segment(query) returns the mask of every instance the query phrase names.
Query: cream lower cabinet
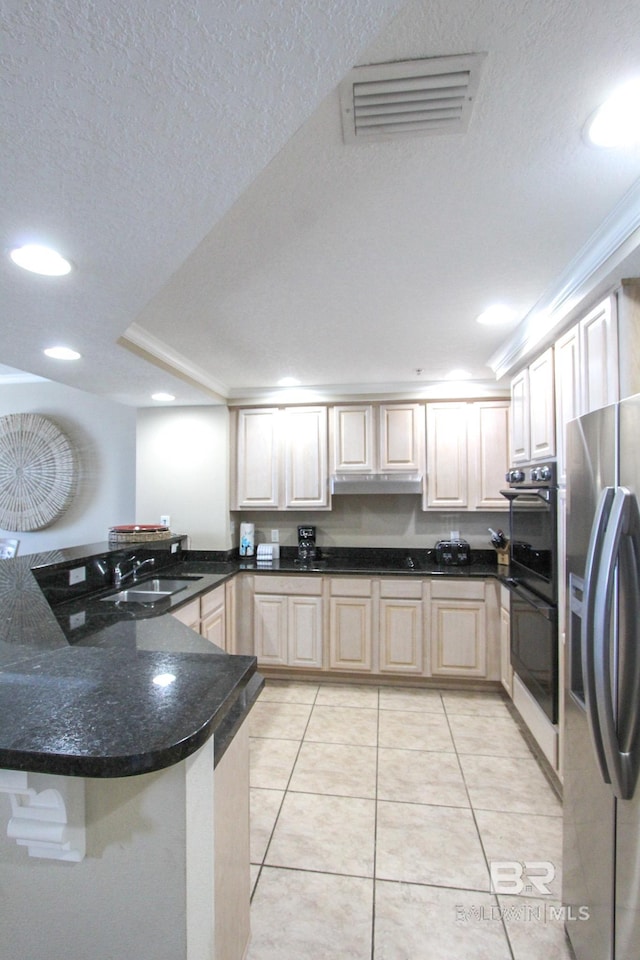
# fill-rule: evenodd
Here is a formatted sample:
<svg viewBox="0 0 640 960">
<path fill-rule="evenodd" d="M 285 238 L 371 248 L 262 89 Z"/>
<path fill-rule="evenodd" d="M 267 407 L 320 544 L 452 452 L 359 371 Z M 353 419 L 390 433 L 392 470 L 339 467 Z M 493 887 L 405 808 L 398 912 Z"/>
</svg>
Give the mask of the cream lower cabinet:
<svg viewBox="0 0 640 960">
<path fill-rule="evenodd" d="M 254 581 L 253 615 L 254 650 L 260 664 L 278 666 L 312 667 L 317 669 L 322 667 L 322 642 L 323 622 L 322 579 L 318 577 L 287 577 L 255 576 Z"/>
<path fill-rule="evenodd" d="M 227 651 L 230 638 L 227 628 L 228 612 L 233 610 L 233 604 L 227 604 L 227 590 L 231 590 L 230 596 L 233 597 L 235 591 L 229 582 L 213 589 L 200 597 L 196 598 L 177 610 L 172 615 L 179 621 L 197 632 L 202 636 L 222 649 Z"/>
<path fill-rule="evenodd" d="M 419 580 L 411 580 L 389 579 L 380 581 L 379 618 L 378 632 L 379 636 L 379 669 L 381 673 L 422 675 L 426 670 L 425 655 L 426 647 L 424 634 L 425 623 L 423 594 L 426 582 Z"/>
<path fill-rule="evenodd" d="M 329 668 L 334 670 L 371 671 L 372 667 L 373 635 L 373 619 L 372 580 L 365 578 L 332 578 L 330 582 Z"/>
<path fill-rule="evenodd" d="M 479 580 L 451 580 L 433 580 L 431 588 L 431 637 L 430 648 L 431 656 L 430 675 L 434 677 L 465 677 L 471 679 L 499 679 L 498 608 L 495 582 Z"/>
<path fill-rule="evenodd" d="M 502 685 L 511 698 L 513 695 L 513 670 L 511 665 L 510 650 L 510 593 L 506 587 L 500 587 L 500 677 Z"/>
<path fill-rule="evenodd" d="M 224 650 L 227 650 L 226 639 L 226 618 L 225 585 L 221 586 L 200 597 L 200 614 L 201 618 L 200 629 L 201 635 Z"/>
<path fill-rule="evenodd" d="M 259 575 L 253 576 L 253 649 L 261 667 L 305 667 L 335 672 L 389 676 L 443 677 L 498 681 L 501 677 L 499 585 L 494 579 L 326 577 Z M 326 653 L 323 657 L 323 630 L 326 636 Z"/>
</svg>

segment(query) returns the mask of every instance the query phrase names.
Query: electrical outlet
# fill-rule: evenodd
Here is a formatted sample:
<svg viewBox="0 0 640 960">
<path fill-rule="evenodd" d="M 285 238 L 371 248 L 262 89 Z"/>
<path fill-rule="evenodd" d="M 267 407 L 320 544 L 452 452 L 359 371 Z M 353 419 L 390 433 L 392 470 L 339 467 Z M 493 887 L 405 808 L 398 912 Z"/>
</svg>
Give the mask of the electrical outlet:
<svg viewBox="0 0 640 960">
<path fill-rule="evenodd" d="M 450 539 L 453 540 L 459 540 L 460 538 L 460 534 L 458 530 L 451 530 L 450 533 Z"/>
<path fill-rule="evenodd" d="M 279 529 L 272 529 L 271 532 L 271 542 L 276 544 L 280 542 L 279 533 Z"/>
<path fill-rule="evenodd" d="M 86 566 L 82 566 L 69 570 L 69 585 L 73 585 L 78 584 L 86 580 Z"/>
<path fill-rule="evenodd" d="M 160 525 L 163 526 L 170 527 L 170 516 L 168 515 L 161 515 L 160 518 Z"/>
</svg>

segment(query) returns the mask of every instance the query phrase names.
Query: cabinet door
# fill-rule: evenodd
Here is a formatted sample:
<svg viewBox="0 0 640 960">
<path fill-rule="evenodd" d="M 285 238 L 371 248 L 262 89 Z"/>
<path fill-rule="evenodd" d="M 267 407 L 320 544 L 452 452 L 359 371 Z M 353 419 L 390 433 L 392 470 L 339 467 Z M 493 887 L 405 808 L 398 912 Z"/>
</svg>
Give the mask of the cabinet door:
<svg viewBox="0 0 640 960">
<path fill-rule="evenodd" d="M 379 468 L 381 472 L 397 471 L 420 472 L 422 468 L 422 439 L 424 432 L 424 409 L 421 404 L 408 403 L 404 404 L 382 404 L 379 408 Z"/>
<path fill-rule="evenodd" d="M 455 509 L 466 509 L 468 505 L 468 454 L 467 403 L 427 403 L 427 467 L 426 504 L 428 508 Z"/>
<path fill-rule="evenodd" d="M 277 509 L 279 505 L 279 455 L 277 409 L 273 408 L 258 409 L 238 411 L 237 433 L 237 503 L 239 509 Z"/>
<path fill-rule="evenodd" d="M 579 344 L 579 328 L 575 326 L 565 333 L 555 344 L 554 351 L 556 414 L 556 435 L 558 474 L 558 483 L 566 484 L 566 465 L 565 461 L 566 439 L 566 424 L 581 414 L 580 357 Z"/>
<path fill-rule="evenodd" d="M 608 298 L 586 316 L 580 323 L 580 355 L 582 386 L 582 413 L 590 412 L 617 401 L 618 393 L 617 334 L 612 298 Z"/>
<path fill-rule="evenodd" d="M 372 666 L 372 602 L 371 598 L 345 597 L 330 597 L 330 608 L 329 668 L 357 671 L 370 671 Z"/>
<path fill-rule="evenodd" d="M 315 509 L 328 508 L 327 407 L 300 407 L 286 409 L 283 413 L 283 425 L 285 456 L 285 506 L 289 509 Z"/>
<path fill-rule="evenodd" d="M 217 605 L 209 607 L 206 613 L 202 613 L 201 625 L 200 630 L 202 636 L 222 649 L 226 651 L 226 619 L 224 597 L 223 591 Z"/>
<path fill-rule="evenodd" d="M 374 414 L 372 405 L 344 405 L 331 408 L 332 466 L 333 472 L 373 472 L 375 468 L 375 457 L 373 423 Z"/>
<path fill-rule="evenodd" d="M 200 633 L 200 600 L 196 598 L 171 614 L 179 621 L 194 630 Z"/>
<path fill-rule="evenodd" d="M 485 608 L 483 602 L 468 600 L 456 600 L 432 599 L 431 608 L 431 671 L 433 676 L 462 676 L 482 678 L 487 675 L 486 656 Z"/>
<path fill-rule="evenodd" d="M 508 510 L 508 502 L 499 491 L 504 488 L 506 472 L 509 466 L 509 423 L 510 419 L 509 402 L 478 402 L 470 405 L 469 434 L 469 508 L 477 510 Z"/>
<path fill-rule="evenodd" d="M 553 348 L 549 348 L 529 366 L 529 405 L 530 427 L 530 451 L 531 459 L 544 459 L 555 456 L 555 413 L 554 390 Z"/>
<path fill-rule="evenodd" d="M 529 408 L 529 370 L 525 369 L 515 376 L 511 383 L 511 463 L 527 462 L 530 458 L 530 431 Z"/>
<path fill-rule="evenodd" d="M 502 605 L 500 611 L 500 652 L 501 682 L 503 687 L 511 698 L 513 695 L 513 672 L 510 659 L 510 612 L 509 607 Z"/>
<path fill-rule="evenodd" d="M 287 597 L 254 595 L 254 632 L 255 654 L 259 662 L 268 665 L 286 665 L 288 656 L 287 643 Z"/>
<path fill-rule="evenodd" d="M 320 669 L 322 665 L 322 597 L 308 597 L 294 596 L 287 598 L 287 605 L 288 663 L 292 666 L 312 667 Z"/>
<path fill-rule="evenodd" d="M 406 599 L 381 599 L 379 624 L 380 636 L 380 672 L 419 674 L 423 673 L 423 646 L 422 642 L 423 630 L 422 601 Z"/>
</svg>

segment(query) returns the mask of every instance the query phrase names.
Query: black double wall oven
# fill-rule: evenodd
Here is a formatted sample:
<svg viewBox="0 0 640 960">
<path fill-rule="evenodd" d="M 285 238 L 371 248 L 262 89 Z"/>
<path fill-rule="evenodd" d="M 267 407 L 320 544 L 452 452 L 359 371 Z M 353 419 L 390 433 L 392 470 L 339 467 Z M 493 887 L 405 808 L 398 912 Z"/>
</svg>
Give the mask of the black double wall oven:
<svg viewBox="0 0 640 960">
<path fill-rule="evenodd" d="M 501 492 L 510 501 L 510 574 L 507 584 L 511 592 L 511 661 L 513 669 L 552 723 L 558 722 L 558 678 L 557 555 L 557 474 L 555 462 L 511 468 L 506 476 L 509 487 Z"/>
</svg>

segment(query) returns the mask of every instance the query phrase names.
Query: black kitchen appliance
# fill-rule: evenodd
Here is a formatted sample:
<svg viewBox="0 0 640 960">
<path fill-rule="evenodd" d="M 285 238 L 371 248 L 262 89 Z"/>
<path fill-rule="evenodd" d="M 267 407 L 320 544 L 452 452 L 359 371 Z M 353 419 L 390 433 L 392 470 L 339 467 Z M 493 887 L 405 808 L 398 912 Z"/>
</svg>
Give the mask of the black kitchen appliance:
<svg viewBox="0 0 640 960">
<path fill-rule="evenodd" d="M 501 492 L 510 501 L 510 566 L 507 584 L 511 592 L 511 662 L 514 670 L 552 723 L 558 720 L 558 636 L 557 613 L 557 474 L 555 462 L 512 467 L 505 476 L 510 488 Z"/>
<path fill-rule="evenodd" d="M 316 526 L 298 526 L 298 559 L 304 561 L 314 560 L 317 556 L 316 539 Z"/>
<path fill-rule="evenodd" d="M 459 566 L 471 563 L 471 556 L 469 543 L 465 540 L 461 539 L 456 539 L 452 540 L 441 540 L 436 544 L 435 549 L 436 563 L 445 565 Z"/>
</svg>

